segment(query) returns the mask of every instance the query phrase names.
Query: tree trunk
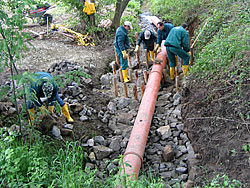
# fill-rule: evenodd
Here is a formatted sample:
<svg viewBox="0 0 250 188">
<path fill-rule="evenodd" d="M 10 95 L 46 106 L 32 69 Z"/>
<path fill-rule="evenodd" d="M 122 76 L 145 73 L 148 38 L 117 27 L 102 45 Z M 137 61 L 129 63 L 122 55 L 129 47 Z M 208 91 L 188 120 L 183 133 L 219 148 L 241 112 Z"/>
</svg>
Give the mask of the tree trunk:
<svg viewBox="0 0 250 188">
<path fill-rule="evenodd" d="M 117 0 L 116 5 L 115 14 L 113 19 L 112 26 L 116 28 L 120 26 L 120 20 L 122 15 L 124 11 L 127 6 L 127 5 L 130 0 Z"/>
</svg>

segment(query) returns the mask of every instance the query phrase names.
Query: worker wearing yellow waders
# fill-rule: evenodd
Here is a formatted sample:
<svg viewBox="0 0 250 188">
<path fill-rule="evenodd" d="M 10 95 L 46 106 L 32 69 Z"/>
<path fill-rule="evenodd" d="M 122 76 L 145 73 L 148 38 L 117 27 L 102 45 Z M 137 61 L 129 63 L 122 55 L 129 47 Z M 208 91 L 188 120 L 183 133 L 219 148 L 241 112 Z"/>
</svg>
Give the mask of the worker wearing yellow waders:
<svg viewBox="0 0 250 188">
<path fill-rule="evenodd" d="M 161 50 L 161 46 L 162 40 L 167 40 L 165 39 L 169 36 L 168 35 L 172 28 L 174 28 L 174 26 L 170 23 L 165 23 L 165 24 L 162 22 L 158 22 L 157 25 L 158 30 L 157 31 L 157 38 L 156 45 L 154 49 L 155 54 L 156 53 L 159 53 Z"/>
<path fill-rule="evenodd" d="M 36 106 L 40 107 L 42 111 L 46 108 L 42 104 L 46 101 L 48 101 L 48 111 L 52 113 L 53 113 L 54 109 L 54 102 L 57 101 L 60 105 L 61 106 L 63 115 L 65 116 L 68 122 L 74 122 L 70 115 L 67 104 L 63 102 L 63 100 L 59 97 L 58 92 L 58 87 L 52 76 L 49 73 L 45 72 L 36 72 L 32 77 L 31 79 L 32 81 L 30 85 L 28 98 L 27 101 L 27 105 L 30 116 L 30 120 L 33 121 L 35 118 L 35 111 L 34 106 Z"/>
<path fill-rule="evenodd" d="M 168 36 L 164 44 L 166 47 L 168 57 L 170 61 L 170 78 L 172 81 L 175 77 L 175 72 L 176 60 L 175 55 L 179 56 L 183 61 L 182 69 L 183 69 L 184 76 L 186 76 L 188 70 L 189 64 L 190 56 L 187 52 L 191 51 L 190 50 L 189 45 L 189 38 L 187 30 L 188 30 L 188 25 L 185 23 L 184 22 L 181 26 L 175 27 L 170 31 Z"/>
<path fill-rule="evenodd" d="M 149 56 L 151 56 L 151 60 L 154 61 L 154 44 L 156 41 L 156 36 L 152 31 L 148 30 L 145 30 L 141 32 L 138 37 L 136 44 L 135 52 L 137 53 L 139 49 L 140 44 L 142 43 L 143 45 L 143 47 L 146 53 L 147 59 L 149 62 Z"/>
<path fill-rule="evenodd" d="M 128 31 L 131 29 L 133 29 L 132 26 L 131 22 L 127 21 L 125 21 L 123 25 L 117 28 L 115 38 L 114 44 L 116 53 L 119 58 L 124 81 L 125 83 L 130 81 L 128 75 L 127 76 L 128 67 L 127 52 L 125 51 L 129 48 L 129 44 Z"/>
</svg>

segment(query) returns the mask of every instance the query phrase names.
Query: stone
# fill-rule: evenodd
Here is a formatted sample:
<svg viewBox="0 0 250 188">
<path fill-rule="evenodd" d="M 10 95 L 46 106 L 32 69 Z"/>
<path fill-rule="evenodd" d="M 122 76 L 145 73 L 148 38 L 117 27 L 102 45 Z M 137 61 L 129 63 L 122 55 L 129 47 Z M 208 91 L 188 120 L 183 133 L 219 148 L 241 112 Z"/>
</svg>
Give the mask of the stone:
<svg viewBox="0 0 250 188">
<path fill-rule="evenodd" d="M 76 104 L 71 104 L 69 105 L 71 110 L 74 112 L 72 113 L 81 113 L 79 112 L 83 110 L 83 105 L 79 103 L 74 103 Z"/>
<path fill-rule="evenodd" d="M 62 128 L 73 130 L 73 125 L 71 124 L 67 124 L 62 126 L 64 127 Z"/>
<path fill-rule="evenodd" d="M 80 121 L 87 121 L 88 119 L 88 117 L 83 115 L 83 116 L 80 117 Z"/>
<path fill-rule="evenodd" d="M 104 158 L 109 156 L 113 151 L 113 150 L 107 147 L 100 145 L 98 146 L 93 146 L 94 152 L 97 159 L 98 160 L 100 160 Z"/>
<path fill-rule="evenodd" d="M 163 126 L 157 129 L 157 133 L 158 133 L 162 136 L 166 134 L 169 136 L 171 136 L 171 130 L 169 125 L 165 126 Z"/>
<path fill-rule="evenodd" d="M 187 168 L 185 167 L 178 167 L 177 169 L 176 167 L 176 172 L 180 173 L 184 173 L 187 172 Z"/>
<path fill-rule="evenodd" d="M 183 184 L 183 188 L 192 188 L 194 186 L 194 182 L 190 180 L 187 181 L 187 182 Z"/>
<path fill-rule="evenodd" d="M 100 145 L 104 145 L 104 141 L 105 141 L 103 136 L 96 136 L 92 139 L 94 139 L 94 142 L 97 146 L 99 144 Z"/>
<path fill-rule="evenodd" d="M 52 133 L 56 138 L 60 138 L 61 137 L 61 133 L 60 129 L 56 126 L 53 126 L 52 129 Z"/>
<path fill-rule="evenodd" d="M 63 136 L 67 136 L 71 134 L 72 134 L 72 130 L 63 128 L 61 128 L 60 130 L 61 132 L 62 137 Z"/>
<path fill-rule="evenodd" d="M 14 114 L 16 112 L 16 108 L 12 107 L 10 107 L 8 111 L 9 114 Z"/>
<path fill-rule="evenodd" d="M 174 156 L 174 153 L 172 147 L 169 145 L 167 145 L 163 148 L 162 153 L 162 154 L 164 161 L 168 162 L 169 161 L 173 160 Z"/>
<path fill-rule="evenodd" d="M 92 147 L 93 145 L 94 147 L 94 139 L 89 139 L 87 142 L 88 146 Z"/>
<path fill-rule="evenodd" d="M 85 167 L 90 169 L 94 169 L 95 167 L 95 165 L 91 163 L 86 163 Z"/>
<path fill-rule="evenodd" d="M 113 137 L 111 140 L 111 144 L 110 142 L 109 148 L 110 148 L 114 151 L 119 151 L 121 147 L 120 144 L 122 141 L 122 137 L 120 136 L 115 136 L 117 137 Z"/>
<path fill-rule="evenodd" d="M 93 152 L 91 152 L 88 157 L 90 157 L 88 158 L 92 161 L 90 162 L 94 162 L 96 160 L 95 153 Z"/>
</svg>

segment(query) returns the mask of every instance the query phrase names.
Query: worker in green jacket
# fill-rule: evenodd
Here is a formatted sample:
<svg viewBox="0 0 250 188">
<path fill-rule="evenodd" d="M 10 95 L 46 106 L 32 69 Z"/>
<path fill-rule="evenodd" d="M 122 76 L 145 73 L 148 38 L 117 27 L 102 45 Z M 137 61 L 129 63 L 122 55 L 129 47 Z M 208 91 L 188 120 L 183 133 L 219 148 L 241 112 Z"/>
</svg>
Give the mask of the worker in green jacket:
<svg viewBox="0 0 250 188">
<path fill-rule="evenodd" d="M 136 45 L 135 52 L 137 53 L 139 49 L 141 42 L 143 45 L 143 47 L 145 51 L 147 58 L 148 62 L 149 60 L 149 56 L 151 56 L 151 60 L 154 61 L 154 45 L 156 41 L 156 36 L 152 31 L 147 29 L 147 30 L 142 31 L 139 35 L 137 40 Z"/>
<path fill-rule="evenodd" d="M 175 72 L 176 60 L 175 55 L 179 56 L 183 61 L 182 69 L 183 69 L 184 76 L 186 76 L 188 70 L 189 64 L 190 56 L 187 52 L 191 51 L 190 50 L 189 45 L 189 36 L 187 31 L 188 29 L 188 25 L 185 23 L 184 23 L 180 26 L 172 28 L 164 44 L 166 47 L 167 53 L 170 63 L 170 78 L 172 81 L 175 77 Z"/>
<path fill-rule="evenodd" d="M 126 51 L 129 47 L 130 43 L 129 45 L 128 31 L 131 29 L 133 29 L 132 26 L 131 22 L 127 21 L 125 21 L 123 25 L 117 28 L 115 38 L 114 44 L 116 53 L 119 58 L 121 64 L 121 68 L 123 76 L 124 81 L 125 83 L 130 81 L 128 75 L 127 76 L 128 66 L 127 53 Z"/>
<path fill-rule="evenodd" d="M 157 31 L 157 38 L 156 45 L 154 49 L 155 54 L 156 53 L 159 53 L 161 50 L 161 44 L 163 40 L 167 40 L 165 39 L 169 36 L 168 35 L 172 28 L 174 28 L 174 26 L 170 23 L 165 23 L 165 24 L 162 22 L 158 22 L 157 25 L 158 30 Z"/>
</svg>

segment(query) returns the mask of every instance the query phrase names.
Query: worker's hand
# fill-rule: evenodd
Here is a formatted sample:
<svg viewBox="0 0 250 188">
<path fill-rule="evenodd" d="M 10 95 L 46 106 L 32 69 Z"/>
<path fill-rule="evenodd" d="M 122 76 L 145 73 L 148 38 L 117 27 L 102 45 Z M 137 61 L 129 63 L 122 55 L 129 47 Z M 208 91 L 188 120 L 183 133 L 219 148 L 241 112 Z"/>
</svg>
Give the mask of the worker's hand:
<svg viewBox="0 0 250 188">
<path fill-rule="evenodd" d="M 156 53 L 159 47 L 159 44 L 157 44 L 154 49 L 155 54 Z"/>
<path fill-rule="evenodd" d="M 188 53 L 191 57 L 191 51 L 190 51 Z"/>
<path fill-rule="evenodd" d="M 137 53 L 139 49 L 139 45 L 136 45 L 136 47 L 134 51 L 136 53 Z"/>
<path fill-rule="evenodd" d="M 123 52 L 122 50 L 123 59 L 127 59 L 127 54 L 125 50 Z"/>
<path fill-rule="evenodd" d="M 160 53 L 161 51 L 161 47 L 159 47 L 157 51 L 157 53 Z"/>
</svg>

